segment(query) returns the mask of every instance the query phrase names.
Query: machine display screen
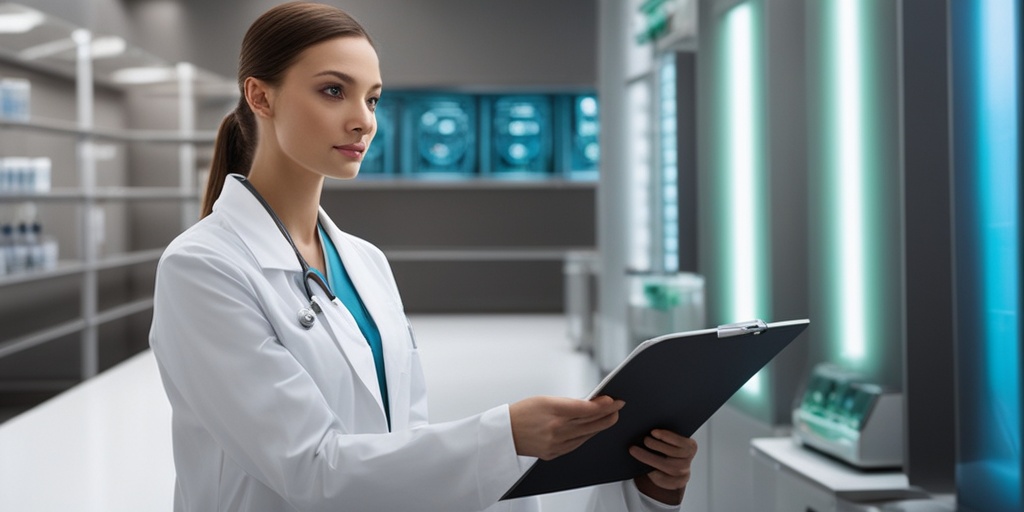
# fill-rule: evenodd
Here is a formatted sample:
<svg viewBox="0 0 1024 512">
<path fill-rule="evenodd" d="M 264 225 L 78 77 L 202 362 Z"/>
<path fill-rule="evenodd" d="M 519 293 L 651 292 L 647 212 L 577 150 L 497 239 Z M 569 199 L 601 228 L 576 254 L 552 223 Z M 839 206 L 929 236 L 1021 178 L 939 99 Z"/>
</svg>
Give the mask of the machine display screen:
<svg viewBox="0 0 1024 512">
<path fill-rule="evenodd" d="M 497 98 L 492 106 L 492 147 L 494 159 L 493 171 L 499 173 L 517 172 L 538 173 L 550 173 L 552 169 L 552 109 L 550 99 L 544 96 L 510 96 Z"/>
</svg>

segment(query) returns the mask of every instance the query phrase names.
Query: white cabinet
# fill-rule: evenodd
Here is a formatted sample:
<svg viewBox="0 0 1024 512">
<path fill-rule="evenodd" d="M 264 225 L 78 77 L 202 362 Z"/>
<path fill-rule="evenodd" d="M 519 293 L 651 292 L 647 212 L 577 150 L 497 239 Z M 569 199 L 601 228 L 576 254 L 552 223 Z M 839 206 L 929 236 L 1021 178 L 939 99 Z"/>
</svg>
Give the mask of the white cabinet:
<svg viewBox="0 0 1024 512">
<path fill-rule="evenodd" d="M 911 487 L 905 474 L 899 471 L 862 471 L 804 447 L 788 437 L 753 439 L 750 450 L 753 460 L 753 490 L 764 512 L 864 512 L 880 510 L 875 506 L 882 503 L 913 499 L 922 501 L 931 497 L 927 493 Z"/>
</svg>

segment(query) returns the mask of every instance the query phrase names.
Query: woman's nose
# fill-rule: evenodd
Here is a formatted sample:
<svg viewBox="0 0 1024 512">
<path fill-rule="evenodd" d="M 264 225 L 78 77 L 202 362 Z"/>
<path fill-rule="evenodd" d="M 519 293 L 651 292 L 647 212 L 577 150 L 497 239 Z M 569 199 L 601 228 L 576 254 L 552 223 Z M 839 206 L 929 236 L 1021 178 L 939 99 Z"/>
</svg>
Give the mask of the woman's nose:
<svg viewBox="0 0 1024 512">
<path fill-rule="evenodd" d="M 364 133 L 370 133 L 375 125 L 375 115 L 368 105 L 363 104 L 359 107 L 353 108 L 348 118 L 349 130 Z"/>
</svg>

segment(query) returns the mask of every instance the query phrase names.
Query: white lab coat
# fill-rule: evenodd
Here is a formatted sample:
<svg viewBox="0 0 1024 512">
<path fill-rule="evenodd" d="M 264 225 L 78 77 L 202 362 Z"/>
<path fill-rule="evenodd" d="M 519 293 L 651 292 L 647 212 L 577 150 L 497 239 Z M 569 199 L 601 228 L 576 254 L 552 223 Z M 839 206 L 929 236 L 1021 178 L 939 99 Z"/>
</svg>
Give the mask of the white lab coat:
<svg viewBox="0 0 1024 512">
<path fill-rule="evenodd" d="M 377 247 L 340 231 L 322 210 L 319 215 L 360 295 L 381 333 L 393 430 L 389 433 L 370 348 L 344 305 L 330 302 L 318 285 L 310 284 L 324 309 L 310 330 L 300 327 L 298 311 L 308 304 L 296 256 L 257 199 L 235 179 L 229 176 L 213 213 L 172 241 L 162 257 L 157 270 L 154 313 L 150 339 L 173 412 L 172 428 L 176 471 L 175 511 L 252 511 L 536 511 L 539 507 L 535 498 L 498 502 L 499 497 L 520 477 L 529 461 L 515 454 L 507 404 L 459 421 L 428 425 L 426 391 L 419 356 L 389 265 Z M 589 508 L 596 510 L 675 510 L 641 496 L 630 482 L 600 486 Z"/>
</svg>

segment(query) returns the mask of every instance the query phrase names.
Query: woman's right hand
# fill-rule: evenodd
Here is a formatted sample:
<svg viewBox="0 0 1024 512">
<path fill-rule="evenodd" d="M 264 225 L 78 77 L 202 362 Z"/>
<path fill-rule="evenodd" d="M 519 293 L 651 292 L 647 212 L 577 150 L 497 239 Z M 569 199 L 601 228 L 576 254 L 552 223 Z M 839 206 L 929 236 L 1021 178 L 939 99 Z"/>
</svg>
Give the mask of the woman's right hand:
<svg viewBox="0 0 1024 512">
<path fill-rule="evenodd" d="M 525 399 L 510 405 L 511 426 L 516 450 L 519 455 L 536 457 L 545 460 L 549 460 L 574 450 L 595 434 L 614 425 L 618 418 L 618 411 L 624 406 L 624 402 L 607 396 L 603 396 L 588 400 L 539 396 Z"/>
</svg>

